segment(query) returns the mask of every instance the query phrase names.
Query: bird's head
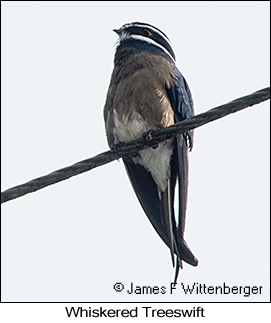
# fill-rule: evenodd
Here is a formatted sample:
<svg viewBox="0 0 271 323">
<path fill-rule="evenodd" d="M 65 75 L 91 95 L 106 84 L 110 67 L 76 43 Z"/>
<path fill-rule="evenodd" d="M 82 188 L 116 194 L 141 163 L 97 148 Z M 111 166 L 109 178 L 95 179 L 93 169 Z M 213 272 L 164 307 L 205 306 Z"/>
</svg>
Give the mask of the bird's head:
<svg viewBox="0 0 271 323">
<path fill-rule="evenodd" d="M 122 46 L 133 47 L 138 49 L 152 52 L 165 55 L 171 60 L 175 63 L 175 55 L 173 50 L 171 46 L 169 38 L 159 29 L 150 24 L 146 23 L 139 22 L 125 23 L 121 28 L 112 30 L 119 35 L 118 46 Z"/>
</svg>

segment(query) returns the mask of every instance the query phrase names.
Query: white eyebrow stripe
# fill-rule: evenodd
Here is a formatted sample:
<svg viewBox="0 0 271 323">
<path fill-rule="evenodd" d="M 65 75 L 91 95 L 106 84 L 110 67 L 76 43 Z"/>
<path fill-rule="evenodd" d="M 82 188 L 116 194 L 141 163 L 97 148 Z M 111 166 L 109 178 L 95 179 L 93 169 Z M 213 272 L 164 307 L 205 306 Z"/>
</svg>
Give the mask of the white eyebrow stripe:
<svg viewBox="0 0 271 323">
<path fill-rule="evenodd" d="M 148 25 L 142 24 L 125 24 L 127 25 L 122 26 L 126 28 L 129 27 L 139 27 L 149 29 L 154 32 L 160 35 L 165 41 L 170 43 L 171 44 L 170 40 L 160 31 L 158 30 L 154 27 Z"/>
<path fill-rule="evenodd" d="M 175 60 L 165 47 L 164 47 L 153 40 L 149 38 L 139 35 L 132 35 L 126 34 L 122 39 L 126 38 L 125 39 L 133 38 L 134 39 L 143 41 L 151 44 L 157 47 L 158 47 L 164 51 L 173 61 L 174 63 L 175 61 Z"/>
</svg>

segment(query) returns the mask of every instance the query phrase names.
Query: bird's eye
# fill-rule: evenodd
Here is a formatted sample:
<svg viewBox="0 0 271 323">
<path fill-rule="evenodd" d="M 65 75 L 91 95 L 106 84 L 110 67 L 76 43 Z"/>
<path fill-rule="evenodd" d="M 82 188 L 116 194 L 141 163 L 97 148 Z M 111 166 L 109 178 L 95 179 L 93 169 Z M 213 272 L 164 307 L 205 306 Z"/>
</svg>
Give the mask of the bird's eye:
<svg viewBox="0 0 271 323">
<path fill-rule="evenodd" d="M 150 30 L 146 29 L 144 29 L 141 31 L 141 35 L 146 36 L 150 36 L 151 34 Z"/>
</svg>

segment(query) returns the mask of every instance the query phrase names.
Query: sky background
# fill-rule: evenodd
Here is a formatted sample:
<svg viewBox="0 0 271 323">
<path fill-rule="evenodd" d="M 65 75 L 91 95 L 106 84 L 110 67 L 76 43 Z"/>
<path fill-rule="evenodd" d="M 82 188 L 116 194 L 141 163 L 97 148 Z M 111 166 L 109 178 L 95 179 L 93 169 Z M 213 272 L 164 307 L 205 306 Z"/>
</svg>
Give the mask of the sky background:
<svg viewBox="0 0 271 323">
<path fill-rule="evenodd" d="M 169 250 L 156 233 L 144 213 L 132 189 L 122 163 L 116 161 L 2 205 L 2 301 L 116 301 L 188 302 L 231 301 L 269 301 L 270 288 L 269 143 L 269 101 L 198 128 L 195 132 L 195 145 L 190 157 L 190 172 L 189 195 L 185 238 L 199 262 L 198 268 L 186 264 L 180 273 L 178 289 L 171 295 L 168 288 L 174 276 Z M 1 20 L 2 158 L 2 191 L 108 150 L 103 121 L 103 108 L 110 79 L 117 35 L 111 30 L 131 21 L 141 21 L 155 25 L 169 36 L 177 58 L 177 64 L 190 86 L 197 114 L 237 98 L 269 86 L 270 54 L 269 29 L 270 25 L 269 2 L 169 2 L 23 2 L 2 2 Z M 182 286 L 202 284 L 222 287 L 224 283 L 229 286 L 262 286 L 261 293 L 245 297 L 241 295 L 211 295 L 197 294 L 185 295 Z M 140 295 L 126 293 L 132 281 L 137 286 L 166 286 L 166 294 Z M 125 287 L 123 292 L 116 292 L 112 286 L 120 281 Z"/>
</svg>

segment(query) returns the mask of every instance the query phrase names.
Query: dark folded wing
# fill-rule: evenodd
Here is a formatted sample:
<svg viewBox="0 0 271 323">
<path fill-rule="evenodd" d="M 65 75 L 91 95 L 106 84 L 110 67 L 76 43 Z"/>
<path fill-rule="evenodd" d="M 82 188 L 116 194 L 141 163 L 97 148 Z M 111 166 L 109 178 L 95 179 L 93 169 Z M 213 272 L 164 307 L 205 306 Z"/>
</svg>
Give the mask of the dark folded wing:
<svg viewBox="0 0 271 323">
<path fill-rule="evenodd" d="M 189 131 L 188 133 L 182 134 L 176 137 L 173 160 L 173 165 L 171 169 L 171 177 L 172 179 L 177 177 L 178 181 L 179 195 L 179 213 L 178 234 L 179 240 L 183 240 L 183 236 L 185 227 L 185 223 L 187 202 L 188 178 L 188 149 L 192 149 L 193 145 L 193 131 Z M 194 108 L 191 93 L 188 84 L 176 66 L 172 65 L 175 74 L 172 87 L 167 90 L 168 96 L 173 109 L 174 110 L 175 122 L 179 122 L 185 119 L 192 117 L 194 114 Z M 175 186 L 175 184 L 171 186 Z"/>
<path fill-rule="evenodd" d="M 165 243 L 170 247 L 170 243 L 166 228 L 162 222 L 161 213 L 161 201 L 159 197 L 157 186 L 152 177 L 149 171 L 140 165 L 133 162 L 127 158 L 123 160 L 131 182 L 135 192 L 140 202 L 142 207 L 153 226 L 156 231 Z M 174 251 L 176 254 L 180 254 L 180 258 L 193 266 L 197 266 L 197 261 L 183 239 L 179 238 L 177 234 L 177 230 L 174 218 L 173 220 L 173 230 L 175 239 L 177 246 Z"/>
<path fill-rule="evenodd" d="M 172 64 L 172 66 L 175 76 L 174 74 L 173 86 L 167 90 L 167 92 L 170 102 L 175 114 L 175 122 L 179 122 L 185 119 L 190 118 L 194 116 L 194 109 L 193 102 L 190 90 L 188 85 L 185 79 L 181 73 L 176 66 Z M 188 145 L 191 150 L 193 146 L 193 131 L 190 131 L 185 135 L 188 140 Z"/>
</svg>

